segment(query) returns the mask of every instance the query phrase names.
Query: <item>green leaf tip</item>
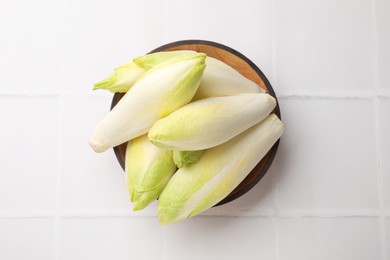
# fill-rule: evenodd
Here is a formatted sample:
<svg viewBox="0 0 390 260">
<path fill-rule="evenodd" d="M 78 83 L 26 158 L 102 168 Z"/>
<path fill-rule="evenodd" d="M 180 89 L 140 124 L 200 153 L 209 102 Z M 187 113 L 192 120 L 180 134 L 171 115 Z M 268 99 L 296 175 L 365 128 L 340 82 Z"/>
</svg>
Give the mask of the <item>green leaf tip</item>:
<svg viewBox="0 0 390 260">
<path fill-rule="evenodd" d="M 126 182 L 130 200 L 134 205 L 133 210 L 136 211 L 144 208 L 158 198 L 160 194 L 176 170 L 172 157 L 172 152 L 170 151 L 160 149 L 149 142 L 146 135 L 143 135 L 128 142 L 126 149 L 125 171 L 126 175 Z"/>
<path fill-rule="evenodd" d="M 178 166 L 180 168 L 187 166 L 185 165 L 193 164 L 199 161 L 202 156 L 204 152 L 204 150 L 199 150 L 197 151 L 173 151 L 173 159 L 177 167 Z"/>
<path fill-rule="evenodd" d="M 115 93 L 117 92 L 124 93 L 128 91 L 132 86 L 137 79 L 146 71 L 139 67 L 131 61 L 130 61 L 113 70 L 115 71 L 103 80 L 93 85 L 93 90 L 102 89 Z"/>
<path fill-rule="evenodd" d="M 147 70 L 160 63 L 174 57 L 181 56 L 193 53 L 197 53 L 195 51 L 185 50 L 180 50 L 176 51 L 165 51 L 152 53 L 138 57 L 134 58 L 133 61 L 138 67 L 142 68 Z"/>
</svg>

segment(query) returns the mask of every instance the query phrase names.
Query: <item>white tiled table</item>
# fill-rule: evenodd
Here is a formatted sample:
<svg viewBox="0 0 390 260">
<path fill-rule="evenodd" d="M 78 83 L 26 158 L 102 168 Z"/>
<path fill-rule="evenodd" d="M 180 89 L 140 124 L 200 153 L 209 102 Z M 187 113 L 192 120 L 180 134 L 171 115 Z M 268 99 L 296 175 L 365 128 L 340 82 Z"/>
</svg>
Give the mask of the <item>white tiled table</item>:
<svg viewBox="0 0 390 260">
<path fill-rule="evenodd" d="M 311 259 L 354 260 L 390 260 L 390 4 L 390 0 L 302 0 L 166 1 L 18 0 L 0 2 L 0 224 L 0 259 L 70 259 L 163 259 L 230 259 L 307 260 Z M 137 55 L 143 54 L 165 43 L 185 39 L 203 39 L 219 42 L 240 51 L 258 65 L 267 76 L 278 95 L 286 131 L 281 141 L 277 157 L 268 173 L 255 188 L 236 201 L 207 211 L 200 216 L 171 226 L 160 226 L 156 217 L 156 202 L 140 213 L 132 211 L 124 184 L 123 173 L 112 151 L 96 155 L 87 144 L 88 135 L 109 108 L 111 97 L 108 93 L 91 91 L 92 84 L 110 73 L 114 67 Z"/>
</svg>

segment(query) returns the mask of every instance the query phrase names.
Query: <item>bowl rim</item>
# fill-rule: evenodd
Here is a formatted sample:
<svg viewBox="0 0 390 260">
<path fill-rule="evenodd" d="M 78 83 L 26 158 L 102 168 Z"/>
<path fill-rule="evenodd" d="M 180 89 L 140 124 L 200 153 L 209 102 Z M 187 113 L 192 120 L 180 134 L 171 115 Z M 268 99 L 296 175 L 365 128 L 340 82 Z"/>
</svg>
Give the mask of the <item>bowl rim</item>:
<svg viewBox="0 0 390 260">
<path fill-rule="evenodd" d="M 206 45 L 221 49 L 231 53 L 246 62 L 259 76 L 264 83 L 266 87 L 269 94 L 275 98 L 276 102 L 276 106 L 273 112 L 281 119 L 280 109 L 278 100 L 274 90 L 269 81 L 265 75 L 251 60 L 241 53 L 234 49 L 225 45 L 213 41 L 193 39 L 183 40 L 171 42 L 160 46 L 152 50 L 148 54 L 161 51 L 172 48 L 184 45 Z M 273 146 L 268 153 L 269 153 L 268 157 L 266 161 L 262 167 L 258 170 L 258 174 L 240 190 L 236 192 L 230 194 L 218 203 L 213 206 L 214 207 L 222 205 L 230 202 L 235 200 L 243 195 L 253 188 L 265 175 L 268 171 L 276 155 L 279 146 L 280 138 Z M 123 170 L 125 170 L 125 163 L 122 159 L 120 153 L 119 146 L 115 146 L 113 149 L 116 157 Z M 110 108 L 111 111 L 118 101 L 115 98 L 118 93 L 114 93 Z M 250 171 L 252 172 L 257 166 L 260 162 Z"/>
</svg>

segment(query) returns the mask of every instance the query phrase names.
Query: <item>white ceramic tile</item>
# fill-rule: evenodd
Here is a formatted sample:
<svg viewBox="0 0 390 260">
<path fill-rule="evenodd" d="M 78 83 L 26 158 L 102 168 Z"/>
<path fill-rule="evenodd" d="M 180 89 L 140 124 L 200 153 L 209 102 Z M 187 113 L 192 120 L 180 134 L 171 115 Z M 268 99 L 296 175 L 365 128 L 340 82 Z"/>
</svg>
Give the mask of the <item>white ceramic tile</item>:
<svg viewBox="0 0 390 260">
<path fill-rule="evenodd" d="M 380 246 L 380 236 L 379 219 L 375 218 L 330 218 L 326 219 L 316 218 L 297 218 L 295 219 L 279 219 L 279 225 L 280 247 L 280 260 L 310 260 L 308 259 L 326 260 L 330 259 L 335 260 L 363 260 L 372 259 L 379 260 L 381 251 Z"/>
<path fill-rule="evenodd" d="M 35 98 L 23 97 L 0 96 L 0 116 L 1 120 L 0 151 L 0 209 L 26 209 L 49 208 L 54 206 L 55 200 L 55 183 L 57 172 L 57 161 L 58 117 L 58 100 L 54 97 L 37 97 Z"/>
<path fill-rule="evenodd" d="M 50 93 L 57 92 L 59 88 L 59 55 L 60 13 L 59 9 L 60 5 L 60 0 L 39 0 L 35 1 L 21 0 L 14 1 L 1 1 L 0 6 L 0 29 L 1 33 L 0 50 L 0 64 L 1 78 L 0 92 L 5 93 Z"/>
<path fill-rule="evenodd" d="M 75 0 L 63 1 L 62 48 L 61 53 L 63 78 L 62 83 L 62 92 L 82 92 L 89 93 L 92 85 L 112 73 L 113 69 L 132 58 L 143 54 L 163 44 L 162 1 L 135 1 L 117 0 L 111 1 Z"/>
<path fill-rule="evenodd" d="M 390 48 L 387 46 L 390 46 L 390 1 L 386 0 L 375 0 L 376 10 L 376 26 L 377 44 L 378 72 L 378 83 L 382 92 L 388 95 L 390 94 L 390 75 L 389 71 L 390 65 Z"/>
<path fill-rule="evenodd" d="M 353 95 L 373 92 L 372 79 L 372 70 L 371 7 L 371 0 L 347 0 L 343 1 L 333 0 L 322 0 L 318 1 L 302 0 L 294 1 L 276 0 L 275 18 L 276 24 L 276 63 L 277 85 L 280 93 L 309 95 L 316 94 L 334 94 Z"/>
<path fill-rule="evenodd" d="M 281 210 L 311 211 L 315 212 L 326 211 L 347 211 L 374 210 L 378 208 L 377 187 L 376 156 L 373 111 L 373 105 L 370 100 L 360 99 L 281 99 L 280 101 L 286 130 L 282 138 L 279 148 L 279 156 L 275 164 L 275 171 L 277 175 L 277 188 Z"/>
<path fill-rule="evenodd" d="M 231 216 L 256 215 L 272 214 L 275 212 L 274 207 L 273 199 L 272 178 L 272 165 L 266 174 L 252 189 L 242 196 L 233 201 L 228 203 L 208 210 L 202 213 L 202 215 L 227 215 Z"/>
<path fill-rule="evenodd" d="M 273 225 L 270 219 L 264 218 L 237 218 L 215 217 L 195 217 L 190 219 L 171 225 L 165 227 L 166 243 L 166 259 L 174 260 L 185 259 L 191 260 L 196 259 L 210 260 L 217 259 L 224 259 L 228 260 L 232 259 L 275 259 L 275 245 Z"/>
<path fill-rule="evenodd" d="M 271 77 L 272 65 L 272 49 L 271 0 L 262 0 L 258 1 L 250 0 L 235 0 L 227 2 L 222 0 L 212 1 L 202 0 L 194 2 L 190 1 L 168 0 L 165 3 L 165 26 L 164 30 L 166 42 L 191 39 L 197 39 L 215 41 L 228 46 L 242 53 L 255 63 L 268 77 Z"/>
<path fill-rule="evenodd" d="M 35 260 L 49 260 L 53 259 L 53 252 L 54 224 L 52 219 L 25 219 L 0 219 L 0 259 L 9 260 L 20 260 L 24 259 Z"/>
<path fill-rule="evenodd" d="M 154 259 L 158 260 L 162 258 L 163 245 L 162 238 L 162 229 L 156 218 L 139 218 L 132 217 L 128 218 L 116 218 L 66 219 L 61 220 L 60 260 L 87 259 L 101 260 L 111 259 L 122 260 L 134 259 L 145 260 Z"/>
<path fill-rule="evenodd" d="M 62 170 L 61 179 L 62 177 L 62 196 L 61 207 L 66 208 L 81 209 L 130 208 L 130 204 L 128 195 L 125 186 L 124 172 L 120 167 L 112 149 L 100 154 L 94 152 L 88 144 L 89 136 L 94 128 L 98 123 L 108 112 L 111 100 L 109 95 L 108 97 L 90 98 L 65 98 L 64 103 L 63 129 Z"/>
<path fill-rule="evenodd" d="M 380 123 L 380 135 L 381 144 L 380 142 L 381 150 L 382 164 L 381 164 L 384 183 L 383 189 L 384 193 L 384 205 L 386 210 L 390 210 L 390 164 L 389 160 L 390 156 L 390 123 L 389 119 L 390 111 L 390 99 L 380 99 L 380 113 L 379 117 Z"/>
</svg>

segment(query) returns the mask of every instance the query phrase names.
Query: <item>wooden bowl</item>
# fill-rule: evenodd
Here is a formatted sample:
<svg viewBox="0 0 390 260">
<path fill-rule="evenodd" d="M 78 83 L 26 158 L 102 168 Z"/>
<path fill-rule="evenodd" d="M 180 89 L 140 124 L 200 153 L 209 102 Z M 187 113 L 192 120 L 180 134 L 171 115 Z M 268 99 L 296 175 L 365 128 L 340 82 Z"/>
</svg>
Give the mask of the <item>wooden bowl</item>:
<svg viewBox="0 0 390 260">
<path fill-rule="evenodd" d="M 262 72 L 253 62 L 237 51 L 231 48 L 221 44 L 209 41 L 199 40 L 183 40 L 166 44 L 151 51 L 150 53 L 163 51 L 186 50 L 192 50 L 205 53 L 209 56 L 217 59 L 229 65 L 242 74 L 242 75 L 258 84 L 263 89 L 277 100 L 275 93 L 266 77 Z M 225 198 L 217 204 L 215 206 L 221 205 L 232 201 L 238 198 L 255 186 L 266 173 L 275 157 L 279 144 L 279 140 L 254 168 L 244 180 Z M 113 148 L 118 161 L 122 168 L 125 169 L 125 159 L 126 143 L 125 143 Z M 111 109 L 114 107 L 123 96 L 123 93 L 115 93 L 112 100 Z M 277 105 L 273 112 L 281 119 L 279 105 L 277 101 Z"/>
</svg>

